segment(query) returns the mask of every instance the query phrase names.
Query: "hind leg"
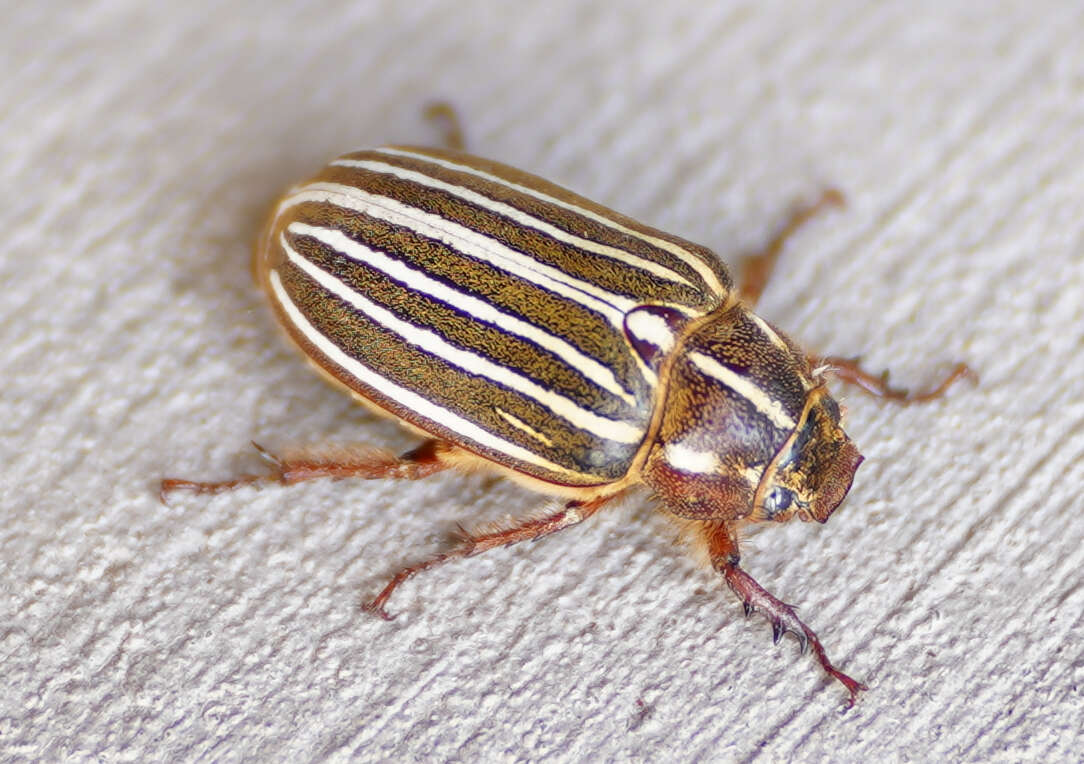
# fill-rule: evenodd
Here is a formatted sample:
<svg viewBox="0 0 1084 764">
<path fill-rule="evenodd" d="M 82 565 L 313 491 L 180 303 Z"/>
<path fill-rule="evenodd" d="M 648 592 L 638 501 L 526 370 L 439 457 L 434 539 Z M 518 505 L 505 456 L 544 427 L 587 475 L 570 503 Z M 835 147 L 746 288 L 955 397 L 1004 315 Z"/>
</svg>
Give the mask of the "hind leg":
<svg viewBox="0 0 1084 764">
<path fill-rule="evenodd" d="M 332 448 L 310 448 L 291 451 L 280 457 L 272 454 L 257 444 L 253 444 L 271 468 L 268 473 L 243 475 L 226 481 L 195 481 L 184 479 L 168 478 L 161 480 L 160 497 L 165 502 L 174 491 L 185 491 L 201 494 L 216 494 L 230 491 L 244 485 L 267 482 L 275 482 L 288 485 L 322 478 L 339 479 L 352 477 L 366 479 L 420 479 L 462 463 L 464 457 L 461 450 L 443 441 L 431 439 L 398 457 L 386 450 L 368 446 L 343 446 Z"/>
</svg>

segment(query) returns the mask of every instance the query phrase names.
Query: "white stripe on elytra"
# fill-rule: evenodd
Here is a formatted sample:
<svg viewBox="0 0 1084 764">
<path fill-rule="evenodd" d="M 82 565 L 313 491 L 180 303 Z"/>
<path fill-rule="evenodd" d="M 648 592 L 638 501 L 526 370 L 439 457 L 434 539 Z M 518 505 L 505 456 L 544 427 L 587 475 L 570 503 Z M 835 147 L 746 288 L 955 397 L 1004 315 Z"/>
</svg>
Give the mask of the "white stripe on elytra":
<svg viewBox="0 0 1084 764">
<path fill-rule="evenodd" d="M 512 458 L 560 474 L 580 477 L 585 474 L 568 469 L 541 457 L 529 450 L 503 439 L 408 389 L 397 385 L 345 353 L 311 324 L 301 312 L 284 289 L 278 271 L 271 269 L 269 273 L 269 281 L 275 297 L 293 327 L 321 353 L 333 363 L 368 387 L 393 400 L 428 420 L 461 436 L 465 439 L 505 454 Z"/>
<path fill-rule="evenodd" d="M 728 293 L 710 266 L 694 253 L 675 243 L 625 226 L 605 216 L 537 190 L 463 164 L 430 156 L 422 153 L 388 147 L 383 147 L 373 150 L 378 153 L 410 158 L 444 167 L 455 171 L 462 172 L 490 181 L 568 210 L 625 234 L 633 236 L 671 254 L 693 268 L 704 281 L 712 292 L 721 297 L 725 297 Z"/>
<path fill-rule="evenodd" d="M 341 158 L 334 161 L 330 165 L 356 168 L 387 175 L 452 194 L 474 205 L 508 218 L 522 226 L 536 230 L 554 239 L 574 247 L 621 262 L 626 265 L 646 271 L 657 277 L 693 288 L 693 284 L 680 274 L 661 264 L 635 255 L 619 248 L 602 244 L 577 236 L 503 202 L 497 201 L 470 189 L 440 180 L 420 172 L 381 162 Z"/>
<path fill-rule="evenodd" d="M 702 353 L 693 351 L 686 356 L 701 372 L 715 379 L 749 402 L 778 428 L 785 430 L 793 430 L 797 424 L 786 412 L 780 402 L 773 399 L 753 383 L 722 364 L 715 359 Z"/>
<path fill-rule="evenodd" d="M 412 290 L 464 312 L 479 321 L 497 327 L 502 331 L 520 336 L 538 345 L 595 384 L 624 401 L 630 407 L 636 406 L 636 398 L 620 385 L 612 370 L 584 353 L 563 339 L 513 315 L 501 311 L 486 301 L 459 291 L 380 251 L 365 247 L 336 229 L 325 228 L 294 222 L 286 228 L 292 234 L 314 238 L 351 260 L 363 263 L 378 270 Z"/>
<path fill-rule="evenodd" d="M 498 407 L 496 411 L 498 414 L 512 425 L 534 438 L 538 440 L 546 446 L 552 448 L 553 444 L 552 440 L 547 436 L 531 427 L 521 420 L 508 412 Z"/>
<path fill-rule="evenodd" d="M 676 343 L 676 336 L 663 317 L 646 310 L 639 310 L 631 312 L 626 320 L 626 328 L 628 332 L 638 339 L 645 341 L 658 348 L 664 354 L 668 354 L 674 347 Z"/>
<path fill-rule="evenodd" d="M 374 217 L 442 242 L 468 257 L 483 261 L 506 272 L 529 281 L 544 289 L 576 302 L 602 315 L 616 328 L 622 329 L 624 315 L 636 305 L 636 301 L 610 292 L 537 261 L 463 225 L 406 205 L 396 200 L 364 191 L 354 187 L 340 184 L 315 182 L 296 189 L 280 202 L 276 216 L 293 206 L 307 202 L 328 203 Z"/>
<path fill-rule="evenodd" d="M 292 263 L 321 286 L 363 313 L 379 326 L 400 336 L 405 342 L 418 348 L 471 375 L 482 376 L 496 383 L 536 402 L 573 425 L 600 438 L 623 443 L 639 443 L 643 437 L 643 430 L 626 422 L 604 418 L 580 406 L 570 399 L 550 390 L 504 366 L 497 364 L 478 354 L 454 346 L 432 331 L 421 328 L 399 318 L 386 309 L 363 296 L 332 275 L 307 260 L 293 249 L 283 233 L 280 237 L 280 245 Z"/>
</svg>

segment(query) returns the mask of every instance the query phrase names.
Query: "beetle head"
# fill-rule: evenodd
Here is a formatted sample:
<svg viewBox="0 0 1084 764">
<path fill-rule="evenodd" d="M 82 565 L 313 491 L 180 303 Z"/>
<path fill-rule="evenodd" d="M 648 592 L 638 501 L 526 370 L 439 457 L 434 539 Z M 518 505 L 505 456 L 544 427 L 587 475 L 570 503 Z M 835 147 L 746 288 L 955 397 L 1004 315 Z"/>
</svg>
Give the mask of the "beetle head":
<svg viewBox="0 0 1084 764">
<path fill-rule="evenodd" d="M 823 387 L 817 387 L 809 394 L 801 418 L 795 428 L 764 471 L 756 492 L 750 520 L 784 522 L 796 515 L 803 521 L 825 522 L 849 491 L 855 471 L 864 459 L 840 425 L 840 408 Z"/>
<path fill-rule="evenodd" d="M 845 497 L 862 457 L 840 425 L 840 408 L 811 370 L 804 353 L 786 337 L 740 305 L 712 315 L 694 327 L 675 352 L 666 384 L 667 394 L 658 431 L 643 470 L 643 479 L 659 494 L 672 514 L 693 519 L 739 522 L 786 521 L 793 517 L 824 522 Z"/>
</svg>

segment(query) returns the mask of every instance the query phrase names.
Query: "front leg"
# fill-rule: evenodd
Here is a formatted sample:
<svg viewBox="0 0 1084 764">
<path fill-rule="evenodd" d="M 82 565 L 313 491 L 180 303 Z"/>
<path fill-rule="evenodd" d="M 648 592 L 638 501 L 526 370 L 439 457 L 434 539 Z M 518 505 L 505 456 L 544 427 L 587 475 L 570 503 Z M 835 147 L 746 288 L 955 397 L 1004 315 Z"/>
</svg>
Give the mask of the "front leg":
<svg viewBox="0 0 1084 764">
<path fill-rule="evenodd" d="M 739 296 L 749 308 L 753 309 L 774 273 L 777 262 L 788 239 L 805 223 L 826 209 L 844 206 L 845 200 L 841 192 L 830 188 L 823 191 L 814 203 L 800 207 L 791 215 L 780 231 L 762 250 L 743 259 L 740 275 Z M 937 385 L 927 392 L 913 394 L 906 389 L 890 387 L 887 372 L 877 375 L 864 370 L 856 360 L 831 356 L 823 358 L 810 358 L 811 365 L 822 368 L 847 383 L 856 385 L 866 393 L 902 404 L 925 403 L 940 397 L 958 380 L 965 377 L 975 381 L 978 377 L 966 364 L 960 363 Z"/>
<path fill-rule="evenodd" d="M 970 367 L 963 363 L 957 363 L 949 374 L 937 385 L 928 391 L 916 393 L 904 388 L 895 388 L 890 385 L 888 370 L 876 375 L 864 369 L 856 358 L 852 359 L 830 356 L 821 358 L 810 358 L 811 365 L 833 375 L 842 381 L 856 386 L 869 395 L 892 401 L 901 405 L 929 402 L 943 396 L 954 383 L 965 377 L 975 383 L 979 377 Z"/>
<path fill-rule="evenodd" d="M 787 631 L 797 636 L 803 653 L 810 646 L 824 671 L 844 685 L 850 695 L 847 708 L 853 706 L 859 692 L 869 688 L 839 670 L 831 663 L 815 632 L 803 623 L 796 614 L 793 607 L 782 602 L 767 591 L 739 566 L 740 556 L 737 543 L 729 527 L 724 523 L 706 525 L 704 531 L 712 564 L 716 571 L 722 574 L 730 588 L 742 602 L 747 616 L 756 611 L 762 612 L 772 624 L 774 643 Z"/>
</svg>

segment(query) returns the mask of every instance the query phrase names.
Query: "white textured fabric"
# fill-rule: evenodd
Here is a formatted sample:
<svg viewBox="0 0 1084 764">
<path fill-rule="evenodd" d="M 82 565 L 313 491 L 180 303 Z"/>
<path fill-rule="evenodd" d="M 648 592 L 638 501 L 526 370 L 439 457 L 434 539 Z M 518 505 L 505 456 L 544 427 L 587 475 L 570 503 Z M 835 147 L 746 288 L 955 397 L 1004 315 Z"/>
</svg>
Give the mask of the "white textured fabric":
<svg viewBox="0 0 1084 764">
<path fill-rule="evenodd" d="M 0 519 L 0 760 L 1073 760 L 1084 750 L 1084 68 L 1084 15 L 1078 2 L 669 2 L 486 2 L 158 3 L 8 2 L 0 35 L 0 218 L 6 241 L 0 261 Z M 825 215 L 794 238 L 760 311 L 812 348 L 862 357 L 903 384 L 923 386 L 963 358 L 982 375 L 933 405 L 900 409 L 845 389 L 852 433 L 868 458 L 846 503 L 827 525 L 768 528 L 744 545 L 746 568 L 770 590 L 799 607 L 841 667 L 872 686 L 852 711 L 839 713 L 845 694 L 787 639 L 773 648 L 765 621 L 748 619 L 720 581 L 673 543 L 674 530 L 642 496 L 558 537 L 448 565 L 404 585 L 389 605 L 399 618 L 387 624 L 357 610 L 399 565 L 441 549 L 458 521 L 470 527 L 537 509 L 538 497 L 485 475 L 444 475 L 416 483 L 326 483 L 157 502 L 160 476 L 226 477 L 257 466 L 247 442 L 363 441 L 407 449 L 415 439 L 324 386 L 280 339 L 248 274 L 248 247 L 272 196 L 337 153 L 375 143 L 436 141 L 421 109 L 431 98 L 451 99 L 463 115 L 471 150 L 550 177 L 608 205 L 714 248 L 728 263 L 767 240 L 794 203 L 831 184 L 847 192 L 849 208 Z"/>
</svg>

